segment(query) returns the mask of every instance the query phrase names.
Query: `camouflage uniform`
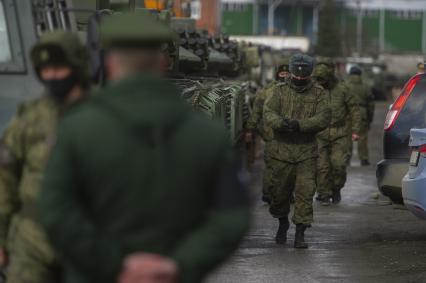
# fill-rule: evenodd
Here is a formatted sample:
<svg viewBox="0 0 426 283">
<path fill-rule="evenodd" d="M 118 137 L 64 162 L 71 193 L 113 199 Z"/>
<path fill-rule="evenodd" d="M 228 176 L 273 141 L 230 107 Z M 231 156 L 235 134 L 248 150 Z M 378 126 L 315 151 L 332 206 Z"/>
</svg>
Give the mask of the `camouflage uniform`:
<svg viewBox="0 0 426 283">
<path fill-rule="evenodd" d="M 301 88 L 289 81 L 279 84 L 273 88 L 273 93 L 265 104 L 264 115 L 266 124 L 274 130 L 274 139 L 269 145 L 273 179 L 272 201 L 269 212 L 276 218 L 287 217 L 290 211 L 290 197 L 294 187 L 295 199 L 295 208 L 293 218 L 293 223 L 309 225 L 313 222 L 312 198 L 314 194 L 316 185 L 315 181 L 316 175 L 317 144 L 315 136 L 318 132 L 325 129 L 329 123 L 330 114 L 323 88 L 310 82 Z M 283 119 L 298 120 L 300 130 L 292 132 L 282 131 Z"/>
<path fill-rule="evenodd" d="M 265 168 L 263 174 L 263 184 L 262 191 L 264 200 L 269 201 L 270 199 L 270 189 L 272 185 L 272 169 L 270 163 L 270 155 L 268 151 L 269 145 L 273 138 L 273 130 L 269 127 L 266 126 L 263 120 L 263 111 L 265 102 L 270 96 L 273 92 L 273 88 L 278 84 L 280 80 L 284 80 L 279 75 L 280 72 L 288 72 L 289 62 L 288 58 L 284 58 L 279 61 L 276 72 L 276 81 L 274 81 L 265 87 L 256 97 L 254 102 L 251 116 L 247 123 L 247 129 L 251 131 L 258 131 L 265 144 L 264 158 Z"/>
<path fill-rule="evenodd" d="M 356 102 L 359 106 L 361 114 L 361 121 L 358 144 L 358 153 L 360 161 L 368 162 L 369 158 L 368 145 L 368 134 L 369 128 L 373 118 L 374 112 L 374 101 L 372 93 L 370 88 L 363 83 L 360 75 L 350 75 L 347 81 L 347 85 L 351 94 L 355 97 Z"/>
<path fill-rule="evenodd" d="M 273 136 L 273 132 L 271 128 L 266 127 L 265 123 L 263 123 L 263 108 L 266 100 L 270 95 L 273 88 L 278 82 L 272 82 L 261 91 L 256 97 L 253 105 L 253 109 L 250 118 L 247 123 L 247 129 L 253 131 L 258 131 L 261 137 L 265 143 L 264 160 L 265 166 L 263 173 L 263 180 L 262 193 L 265 200 L 270 200 L 270 194 L 269 192 L 272 185 L 272 173 L 270 164 L 270 160 L 268 152 L 268 143 L 272 140 Z"/>
<path fill-rule="evenodd" d="M 43 171 L 47 161 L 51 147 L 55 139 L 55 133 L 59 115 L 66 109 L 65 104 L 56 97 L 47 94 L 39 98 L 20 106 L 16 114 L 5 131 L 0 144 L 0 246 L 6 249 L 9 255 L 9 265 L 7 271 L 7 283 L 42 283 L 57 282 L 61 275 L 61 268 L 43 230 L 38 221 L 38 215 L 36 205 Z M 77 36 L 62 31 L 43 35 L 40 43 L 35 46 L 32 51 L 32 58 L 37 74 L 43 66 L 67 64 L 75 72 L 80 84 L 83 84 L 83 77 L 87 78 L 87 69 L 74 66 L 82 56 L 84 48 Z M 79 58 L 73 60 L 68 57 L 75 55 Z"/>
<path fill-rule="evenodd" d="M 359 108 L 354 97 L 350 94 L 349 90 L 345 84 L 338 82 L 334 75 L 334 67 L 324 64 L 318 63 L 313 75 L 316 80 L 328 91 L 327 94 L 332 114 L 331 122 L 328 128 L 317 136 L 319 146 L 318 173 L 317 183 L 318 185 L 318 194 L 321 199 L 329 199 L 334 193 L 336 197 L 346 182 L 346 168 L 350 154 L 351 137 L 348 132 L 359 134 L 361 119 Z M 351 132 L 348 127 L 352 128 Z"/>
</svg>

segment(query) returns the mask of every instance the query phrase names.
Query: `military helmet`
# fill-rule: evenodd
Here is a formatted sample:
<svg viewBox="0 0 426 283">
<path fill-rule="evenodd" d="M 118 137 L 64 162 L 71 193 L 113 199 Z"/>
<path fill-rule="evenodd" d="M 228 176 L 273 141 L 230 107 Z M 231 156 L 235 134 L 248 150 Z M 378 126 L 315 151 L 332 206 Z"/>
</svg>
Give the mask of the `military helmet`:
<svg viewBox="0 0 426 283">
<path fill-rule="evenodd" d="M 328 66 L 324 64 L 320 64 L 315 66 L 312 76 L 319 81 L 327 81 L 331 80 L 334 76 L 334 69 L 332 69 Z"/>
<path fill-rule="evenodd" d="M 145 47 L 159 47 L 163 44 L 177 39 L 175 32 L 172 29 L 161 22 L 152 15 L 148 13 L 135 13 L 125 13 L 115 14 L 109 17 L 105 18 L 101 25 L 100 31 L 101 39 L 103 46 L 107 48 L 116 47 Z"/>
<path fill-rule="evenodd" d="M 312 74 L 314 63 L 314 62 L 313 58 L 307 55 L 298 53 L 300 54 L 298 54 L 293 55 L 290 59 L 289 68 L 290 73 L 298 77 L 308 77 Z"/>
<path fill-rule="evenodd" d="M 278 72 L 285 71 L 289 72 L 289 58 L 287 57 L 285 57 L 278 60 L 277 69 Z"/>
<path fill-rule="evenodd" d="M 361 75 L 362 73 L 362 71 L 360 67 L 355 65 L 356 66 L 352 66 L 349 71 L 349 74 L 352 75 Z"/>
<path fill-rule="evenodd" d="M 316 65 L 324 65 L 329 67 L 330 68 L 335 69 L 336 66 L 334 60 L 332 58 L 328 57 L 322 57 L 320 56 L 316 58 Z"/>
<path fill-rule="evenodd" d="M 64 31 L 55 31 L 46 33 L 41 36 L 39 42 L 31 49 L 31 60 L 38 76 L 42 67 L 48 65 L 62 65 L 69 66 L 73 69 L 80 80 L 80 82 L 88 83 L 90 79 L 89 77 L 88 60 L 88 51 L 81 41 L 77 34 Z"/>
</svg>

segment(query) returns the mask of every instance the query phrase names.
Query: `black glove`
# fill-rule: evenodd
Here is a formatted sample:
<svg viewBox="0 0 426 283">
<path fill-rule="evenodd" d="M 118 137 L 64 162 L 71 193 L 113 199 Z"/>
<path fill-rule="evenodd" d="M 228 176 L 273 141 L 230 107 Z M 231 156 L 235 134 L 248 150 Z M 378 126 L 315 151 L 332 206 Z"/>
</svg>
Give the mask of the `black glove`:
<svg viewBox="0 0 426 283">
<path fill-rule="evenodd" d="M 280 127 L 280 131 L 286 132 L 291 131 L 290 120 L 288 119 L 283 119 L 281 129 Z"/>
<path fill-rule="evenodd" d="M 300 130 L 300 126 L 298 121 L 296 120 L 290 120 L 289 122 L 290 130 L 294 132 L 299 132 Z"/>
</svg>

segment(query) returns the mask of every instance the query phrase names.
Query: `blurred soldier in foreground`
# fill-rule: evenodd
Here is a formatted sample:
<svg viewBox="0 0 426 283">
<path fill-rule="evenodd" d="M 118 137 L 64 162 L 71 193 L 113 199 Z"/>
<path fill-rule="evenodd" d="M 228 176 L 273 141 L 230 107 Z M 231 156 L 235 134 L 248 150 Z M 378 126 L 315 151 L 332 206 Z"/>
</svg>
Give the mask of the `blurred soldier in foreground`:
<svg viewBox="0 0 426 283">
<path fill-rule="evenodd" d="M 294 248 L 308 248 L 304 238 L 304 233 L 313 221 L 313 214 L 312 201 L 316 186 L 316 177 L 317 147 L 316 134 L 324 129 L 329 125 L 330 117 L 330 110 L 327 105 L 326 95 L 322 87 L 314 85 L 310 78 L 313 68 L 313 59 L 307 55 L 297 54 L 291 57 L 289 66 L 291 77 L 286 81 L 273 87 L 271 95 L 264 105 L 264 117 L 266 125 L 274 130 L 274 137 L 268 147 L 269 163 L 272 169 L 273 180 L 271 190 L 272 201 L 270 207 L 271 216 L 279 219 L 279 228 L 276 235 L 276 243 L 281 244 L 286 243 L 289 226 L 288 215 L 290 211 L 290 199 L 294 189 L 295 203 L 294 214 L 292 219 L 296 227 Z"/>
<path fill-rule="evenodd" d="M 361 75 L 362 75 L 362 70 L 357 66 L 353 66 L 350 70 L 348 79 L 347 84 L 349 91 L 354 97 L 359 107 L 361 116 L 361 120 L 359 136 L 358 145 L 358 155 L 360 159 L 362 166 L 366 166 L 370 165 L 369 159 L 368 144 L 368 134 L 373 117 L 375 108 L 374 103 L 374 98 L 372 94 L 371 90 L 368 86 L 363 83 Z"/>
<path fill-rule="evenodd" d="M 45 87 L 46 91 L 45 95 L 37 99 L 21 105 L 5 132 L 1 142 L 0 169 L 0 259 L 3 266 L 9 261 L 7 276 L 7 282 L 14 283 L 41 283 L 58 282 L 61 275 L 61 271 L 54 253 L 47 240 L 44 232 L 39 223 L 38 214 L 36 207 L 40 186 L 41 176 L 54 140 L 58 120 L 69 107 L 82 99 L 89 83 L 86 51 L 78 37 L 70 33 L 62 32 L 44 34 L 37 45 L 32 49 L 31 56 L 37 75 Z"/>
<path fill-rule="evenodd" d="M 271 83 L 262 90 L 256 97 L 253 105 L 253 109 L 250 118 L 247 123 L 248 135 L 249 133 L 248 139 L 253 139 L 253 132 L 258 132 L 265 143 L 264 160 L 265 164 L 265 168 L 263 174 L 263 179 L 262 200 L 267 203 L 271 202 L 270 192 L 270 188 L 272 185 L 272 171 L 269 162 L 270 158 L 268 152 L 269 148 L 268 144 L 272 141 L 273 137 L 273 130 L 265 125 L 263 119 L 263 110 L 265 102 L 272 92 L 272 89 L 278 84 L 284 82 L 288 78 L 289 74 L 289 61 L 287 58 L 281 62 L 277 68 L 276 75 L 276 80 Z"/>
<path fill-rule="evenodd" d="M 40 200 L 41 218 L 56 249 L 63 255 L 68 282 L 132 283 L 137 282 L 200 282 L 206 274 L 228 257 L 237 247 L 248 228 L 250 215 L 247 194 L 240 171 L 240 164 L 235 159 L 226 130 L 214 121 L 207 120 L 199 114 L 190 111 L 181 99 L 177 89 L 161 77 L 164 71 L 164 56 L 161 51 L 162 44 L 174 39 L 174 32 L 148 15 L 122 13 L 105 19 L 101 27 L 101 38 L 104 47 L 108 49 L 105 64 L 109 85 L 65 118 L 59 129 L 57 141 L 48 164 Z"/>
<path fill-rule="evenodd" d="M 327 90 L 326 96 L 328 96 L 329 104 L 332 114 L 330 125 L 326 130 L 318 134 L 319 150 L 317 185 L 318 199 L 323 205 L 329 205 L 331 197 L 334 203 L 338 203 L 342 200 L 340 192 L 346 181 L 346 169 L 350 153 L 352 140 L 358 140 L 359 136 L 361 119 L 360 111 L 355 98 L 349 91 L 346 85 L 339 82 L 335 76 L 335 66 L 331 58 L 323 58 L 318 60 L 313 76 L 317 82 Z M 352 135 L 348 135 L 348 127 L 352 127 L 351 131 Z"/>
</svg>

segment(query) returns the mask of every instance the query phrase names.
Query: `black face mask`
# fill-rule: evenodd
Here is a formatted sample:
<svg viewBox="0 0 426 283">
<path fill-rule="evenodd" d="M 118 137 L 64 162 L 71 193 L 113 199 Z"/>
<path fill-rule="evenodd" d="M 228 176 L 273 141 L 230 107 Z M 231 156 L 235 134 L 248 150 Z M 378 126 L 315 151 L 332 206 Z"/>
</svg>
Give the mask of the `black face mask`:
<svg viewBox="0 0 426 283">
<path fill-rule="evenodd" d="M 294 77 L 292 77 L 291 80 L 294 85 L 300 87 L 307 85 L 309 81 L 309 79 L 298 79 Z"/>
<path fill-rule="evenodd" d="M 74 86 L 77 84 L 78 80 L 77 76 L 74 74 L 72 74 L 67 77 L 63 79 L 59 79 L 45 80 L 42 81 L 51 96 L 60 101 L 64 101 Z"/>
</svg>

